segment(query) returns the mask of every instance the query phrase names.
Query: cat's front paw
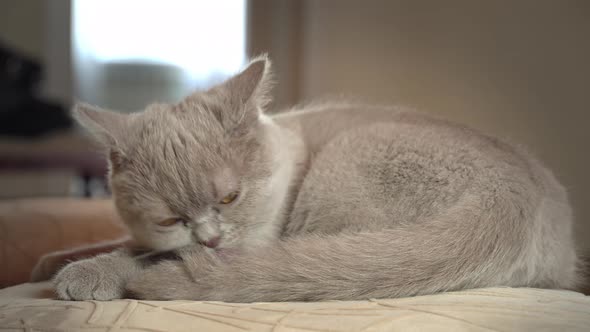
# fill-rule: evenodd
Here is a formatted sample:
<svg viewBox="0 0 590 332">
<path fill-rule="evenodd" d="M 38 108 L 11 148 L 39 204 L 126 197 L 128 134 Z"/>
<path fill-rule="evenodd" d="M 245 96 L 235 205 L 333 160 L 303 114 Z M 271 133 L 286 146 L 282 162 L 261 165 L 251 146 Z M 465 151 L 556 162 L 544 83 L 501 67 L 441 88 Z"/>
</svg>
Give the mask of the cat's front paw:
<svg viewBox="0 0 590 332">
<path fill-rule="evenodd" d="M 125 284 L 129 276 L 135 268 L 132 260 L 119 257 L 100 256 L 95 258 L 74 262 L 66 266 L 55 276 L 54 281 L 55 289 L 59 298 L 65 300 L 101 300 L 103 301 L 123 298 L 124 292 Z"/>
</svg>

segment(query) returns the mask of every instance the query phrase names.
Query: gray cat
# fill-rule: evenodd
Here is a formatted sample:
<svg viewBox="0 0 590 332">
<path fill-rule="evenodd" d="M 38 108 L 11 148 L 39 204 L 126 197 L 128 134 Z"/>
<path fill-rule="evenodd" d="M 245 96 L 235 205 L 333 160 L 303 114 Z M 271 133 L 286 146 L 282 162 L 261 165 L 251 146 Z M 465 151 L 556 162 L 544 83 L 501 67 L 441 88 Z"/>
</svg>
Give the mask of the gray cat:
<svg viewBox="0 0 590 332">
<path fill-rule="evenodd" d="M 578 260 L 572 237 L 572 214 L 565 191 L 549 170 L 521 149 L 455 124 L 399 108 L 330 103 L 313 105 L 272 116 L 263 114 L 268 101 L 270 62 L 264 56 L 251 62 L 245 70 L 220 85 L 191 95 L 178 104 L 154 104 L 141 113 L 125 115 L 79 105 L 74 114 L 107 150 L 111 165 L 110 180 L 117 208 L 136 242 L 157 253 L 136 257 L 126 249 L 69 264 L 53 278 L 59 298 L 75 300 L 120 298 L 217 300 L 234 302 L 350 300 L 400 297 L 488 286 L 519 286 L 574 289 L 579 284 Z"/>
</svg>

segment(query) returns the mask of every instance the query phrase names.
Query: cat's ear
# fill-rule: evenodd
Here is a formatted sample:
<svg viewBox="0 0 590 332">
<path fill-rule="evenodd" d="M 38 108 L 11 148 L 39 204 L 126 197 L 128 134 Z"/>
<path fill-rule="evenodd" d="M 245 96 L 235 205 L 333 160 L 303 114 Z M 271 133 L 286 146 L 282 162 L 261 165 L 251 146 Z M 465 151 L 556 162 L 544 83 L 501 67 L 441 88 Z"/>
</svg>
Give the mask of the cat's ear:
<svg viewBox="0 0 590 332">
<path fill-rule="evenodd" d="M 247 104 L 262 108 L 270 102 L 269 94 L 272 87 L 271 70 L 271 63 L 267 56 L 263 55 L 252 60 L 246 68 L 238 74 L 229 79 L 216 88 L 221 88 L 226 90 L 232 103 L 237 106 Z"/>
<path fill-rule="evenodd" d="M 125 134 L 128 130 L 129 115 L 119 113 L 100 109 L 100 108 L 87 104 L 79 103 L 74 106 L 73 115 L 78 122 L 89 131 L 95 140 L 106 149 L 109 158 L 114 170 L 122 165 L 124 157 L 123 139 Z"/>
</svg>

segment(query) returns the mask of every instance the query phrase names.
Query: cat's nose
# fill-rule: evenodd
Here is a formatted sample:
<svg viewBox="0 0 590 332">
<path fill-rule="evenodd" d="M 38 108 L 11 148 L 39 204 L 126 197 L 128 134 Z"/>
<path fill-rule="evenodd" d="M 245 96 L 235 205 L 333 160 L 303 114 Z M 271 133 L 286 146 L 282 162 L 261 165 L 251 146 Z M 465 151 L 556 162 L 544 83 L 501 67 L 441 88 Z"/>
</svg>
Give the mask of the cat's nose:
<svg viewBox="0 0 590 332">
<path fill-rule="evenodd" d="M 207 247 L 211 248 L 215 248 L 219 245 L 220 241 L 220 236 L 216 236 L 212 238 L 204 241 L 201 241 L 201 244 L 205 245 Z"/>
</svg>

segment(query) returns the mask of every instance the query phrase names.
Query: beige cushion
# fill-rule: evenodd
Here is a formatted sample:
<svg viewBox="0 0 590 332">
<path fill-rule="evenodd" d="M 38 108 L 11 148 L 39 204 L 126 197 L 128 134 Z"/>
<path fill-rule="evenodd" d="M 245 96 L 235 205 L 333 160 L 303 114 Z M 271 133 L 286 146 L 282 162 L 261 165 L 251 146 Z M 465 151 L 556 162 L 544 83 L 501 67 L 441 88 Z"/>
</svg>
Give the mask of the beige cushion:
<svg viewBox="0 0 590 332">
<path fill-rule="evenodd" d="M 109 302 L 91 301 L 72 302 L 51 300 L 52 293 L 48 283 L 22 285 L 0 290 L 0 329 L 7 331 L 182 331 L 349 331 L 428 331 L 432 330 L 463 331 L 588 331 L 590 327 L 590 298 L 576 292 L 519 288 L 494 288 L 471 290 L 410 298 L 348 302 L 235 304 L 215 302 L 118 300 Z"/>
</svg>

